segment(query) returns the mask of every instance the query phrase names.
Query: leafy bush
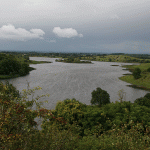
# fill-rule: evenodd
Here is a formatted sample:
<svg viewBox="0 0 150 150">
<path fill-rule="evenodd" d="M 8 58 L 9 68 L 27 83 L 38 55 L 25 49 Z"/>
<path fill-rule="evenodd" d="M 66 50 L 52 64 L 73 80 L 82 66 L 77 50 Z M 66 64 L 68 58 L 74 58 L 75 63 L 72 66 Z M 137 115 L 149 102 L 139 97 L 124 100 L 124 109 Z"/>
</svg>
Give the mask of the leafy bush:
<svg viewBox="0 0 150 150">
<path fill-rule="evenodd" d="M 114 127 L 112 130 L 107 131 L 99 136 L 98 137 L 96 136 L 91 135 L 85 136 L 80 140 L 79 139 L 78 144 L 76 150 L 82 150 L 84 149 L 89 150 L 93 149 L 94 150 L 115 150 L 113 149 L 117 150 L 124 149 L 122 150 L 140 149 L 145 149 L 149 148 L 150 144 L 150 140 L 149 131 L 150 127 L 147 127 L 147 133 L 146 131 L 144 137 L 139 131 L 143 130 L 142 124 L 138 123 L 137 123 L 134 125 L 131 124 L 132 128 L 126 131 L 125 129 L 127 128 L 128 124 L 123 125 L 120 130 Z"/>
<path fill-rule="evenodd" d="M 106 92 L 108 91 L 102 90 L 102 89 L 98 87 L 98 88 L 91 93 L 92 95 L 91 104 L 95 104 L 93 105 L 98 104 L 98 106 L 101 106 L 105 104 L 110 103 L 110 97 L 108 93 Z"/>
<path fill-rule="evenodd" d="M 7 81 L 6 82 L 4 87 L 4 84 L 0 83 L 0 89 L 1 95 L 3 92 L 3 97 L 6 96 L 8 97 L 6 98 L 17 97 L 19 98 L 20 96 L 20 94 L 18 90 L 11 84 Z"/>
<path fill-rule="evenodd" d="M 146 70 L 149 72 L 150 72 L 150 67 Z"/>
<path fill-rule="evenodd" d="M 139 68 L 135 68 L 133 72 L 133 76 L 135 79 L 139 79 L 141 76 L 141 69 Z"/>
<path fill-rule="evenodd" d="M 75 99 L 67 99 L 62 102 L 58 102 L 55 109 L 55 115 L 58 117 L 62 117 L 66 120 L 71 124 L 75 121 L 79 121 L 83 114 L 83 108 L 84 108 L 87 106 L 83 104 Z"/>
<path fill-rule="evenodd" d="M 148 93 L 143 97 L 150 99 L 150 93 Z"/>
<path fill-rule="evenodd" d="M 139 98 L 134 101 L 134 103 L 136 103 L 142 106 L 145 106 L 150 107 L 150 93 L 148 93 L 143 97 Z"/>
<path fill-rule="evenodd" d="M 37 123 L 34 120 L 35 117 L 40 116 L 40 112 L 36 111 L 30 111 L 32 110 L 28 108 L 29 106 L 32 107 L 34 102 L 37 104 L 36 100 L 32 99 L 31 101 L 25 100 L 29 98 L 28 97 L 27 95 L 31 95 L 34 91 L 34 90 L 38 90 L 40 88 L 36 88 L 32 90 L 24 90 L 24 94 L 22 95 L 16 90 L 17 89 L 7 82 L 5 86 L 3 83 L 0 83 L 0 148 L 1 150 L 3 146 L 5 150 L 6 149 L 15 149 L 23 147 L 27 144 L 27 140 L 29 136 L 29 133 L 31 133 L 35 131 L 36 130 L 32 127 L 37 127 Z M 40 97 L 37 98 L 37 99 L 38 100 Z"/>
<path fill-rule="evenodd" d="M 123 125 L 122 124 L 127 124 L 132 120 L 135 124 L 136 122 L 143 123 L 143 126 L 149 125 L 150 127 L 150 110 L 149 108 L 145 106 L 141 106 L 135 103 L 134 104 L 130 102 L 125 102 L 125 101 L 121 103 L 117 102 L 115 103 L 112 103 L 108 104 L 102 107 L 102 109 L 107 118 L 109 118 L 110 122 L 112 122 L 112 125 L 114 125 L 119 128 Z M 131 126 L 128 126 L 129 130 Z"/>
</svg>

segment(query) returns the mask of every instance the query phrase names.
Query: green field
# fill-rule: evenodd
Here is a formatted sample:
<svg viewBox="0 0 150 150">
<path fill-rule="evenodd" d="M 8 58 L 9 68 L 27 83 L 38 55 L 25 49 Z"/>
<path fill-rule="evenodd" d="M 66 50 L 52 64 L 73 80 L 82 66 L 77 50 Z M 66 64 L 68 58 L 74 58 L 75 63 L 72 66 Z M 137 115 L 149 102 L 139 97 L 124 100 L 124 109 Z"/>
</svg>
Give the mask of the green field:
<svg viewBox="0 0 150 150">
<path fill-rule="evenodd" d="M 133 75 L 126 75 L 119 78 L 120 79 L 124 81 L 132 84 L 142 88 L 145 89 L 150 90 L 150 72 L 147 71 L 148 68 L 150 68 L 150 63 L 142 63 L 144 64 L 136 65 L 130 65 L 122 66 L 128 69 L 132 72 L 136 67 L 140 68 L 142 72 L 141 73 L 141 78 L 137 79 L 134 79 Z"/>
<path fill-rule="evenodd" d="M 142 59 L 134 57 L 133 57 L 126 55 L 103 55 L 101 56 L 90 56 L 86 57 L 88 56 L 82 57 L 81 58 L 81 59 L 90 60 L 97 61 L 112 62 L 136 62 L 134 63 L 139 62 L 139 63 L 146 62 L 146 63 L 150 62 L 150 60 L 148 59 Z"/>
</svg>

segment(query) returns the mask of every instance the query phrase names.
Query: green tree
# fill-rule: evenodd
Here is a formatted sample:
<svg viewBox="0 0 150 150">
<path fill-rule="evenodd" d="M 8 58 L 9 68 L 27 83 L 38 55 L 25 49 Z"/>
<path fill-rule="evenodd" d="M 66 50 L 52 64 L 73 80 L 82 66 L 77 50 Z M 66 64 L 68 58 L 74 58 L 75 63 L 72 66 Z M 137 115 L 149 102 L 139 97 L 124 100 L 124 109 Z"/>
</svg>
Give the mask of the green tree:
<svg viewBox="0 0 150 150">
<path fill-rule="evenodd" d="M 0 64 L 0 75 L 18 75 L 22 76 L 28 74 L 30 70 L 29 64 L 24 62 L 21 63 L 20 61 L 16 60 L 14 56 L 0 55 L 0 61 L 1 59 Z"/>
<path fill-rule="evenodd" d="M 149 99 L 145 97 L 142 97 L 137 99 L 133 102 L 135 103 L 139 104 L 138 105 L 150 107 L 150 99 Z"/>
<path fill-rule="evenodd" d="M 134 72 L 133 70 L 133 75 L 135 79 L 139 79 L 141 76 L 141 69 L 139 68 L 135 68 Z"/>
<path fill-rule="evenodd" d="M 149 72 L 150 72 L 150 67 L 146 70 Z"/>
<path fill-rule="evenodd" d="M 24 75 L 25 75 L 29 73 L 29 64 L 25 63 L 22 63 L 21 65 L 21 69 L 19 71 L 19 75 L 23 76 Z"/>
<path fill-rule="evenodd" d="M 150 93 L 147 93 L 144 97 L 149 99 L 150 101 Z"/>
<path fill-rule="evenodd" d="M 20 93 L 19 92 L 14 86 L 7 81 L 6 81 L 5 85 L 5 89 L 3 83 L 0 83 L 0 93 L 4 93 L 2 94 L 8 97 L 6 98 L 10 97 L 9 98 L 13 97 L 11 96 L 19 98 L 20 97 Z"/>
<path fill-rule="evenodd" d="M 110 103 L 110 97 L 108 93 L 106 92 L 108 91 L 102 90 L 102 89 L 98 87 L 98 88 L 91 93 L 92 95 L 91 104 L 95 104 L 94 105 L 98 104 L 100 106 L 104 104 Z"/>
<path fill-rule="evenodd" d="M 143 97 L 141 97 L 135 100 L 134 103 L 136 103 L 142 106 L 145 106 L 150 107 L 150 93 L 148 93 Z"/>
<path fill-rule="evenodd" d="M 21 66 L 18 61 L 12 58 L 8 57 L 4 59 L 0 62 L 0 74 L 5 75 L 14 74 L 18 74 L 21 67 Z"/>
</svg>

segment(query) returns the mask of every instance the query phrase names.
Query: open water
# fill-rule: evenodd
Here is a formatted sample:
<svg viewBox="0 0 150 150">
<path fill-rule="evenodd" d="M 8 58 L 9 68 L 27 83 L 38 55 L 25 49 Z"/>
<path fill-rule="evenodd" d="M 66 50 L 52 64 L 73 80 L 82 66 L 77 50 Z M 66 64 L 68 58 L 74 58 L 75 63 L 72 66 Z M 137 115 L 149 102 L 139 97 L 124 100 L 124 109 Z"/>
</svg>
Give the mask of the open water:
<svg viewBox="0 0 150 150">
<path fill-rule="evenodd" d="M 42 87 L 42 91 L 35 91 L 34 98 L 38 95 L 46 94 L 50 94 L 50 96 L 41 98 L 39 102 L 42 102 L 46 100 L 48 101 L 48 103 L 44 103 L 43 107 L 47 109 L 55 109 L 56 104 L 58 101 L 62 101 L 67 98 L 71 99 L 74 98 L 85 104 L 90 105 L 91 95 L 92 91 L 99 87 L 105 90 L 109 93 L 111 102 L 119 101 L 118 91 L 123 89 L 125 93 L 123 100 L 134 102 L 134 100 L 145 95 L 147 91 L 136 89 L 126 86 L 131 84 L 122 81 L 117 78 L 120 77 L 124 74 L 131 72 L 125 70 L 120 66 L 128 64 L 132 65 L 131 63 L 127 63 L 105 62 L 99 62 L 93 61 L 92 64 L 85 64 L 69 63 L 55 62 L 56 58 L 34 57 L 30 57 L 31 60 L 44 61 L 50 61 L 54 63 L 37 64 L 29 66 L 36 68 L 36 70 L 31 71 L 29 75 L 7 80 L 11 83 L 21 92 L 23 89 L 27 89 L 29 83 L 30 89 L 38 86 Z M 41 130 L 42 119 L 36 117 L 35 120 L 38 124 L 38 129 Z M 32 94 L 29 98 L 31 101 Z M 110 66 L 112 65 L 120 65 L 118 66 Z M 35 105 L 34 107 L 31 109 L 35 109 Z"/>
<path fill-rule="evenodd" d="M 50 61 L 54 63 L 49 63 L 30 65 L 32 67 L 36 68 L 36 70 L 31 71 L 29 75 L 23 77 L 19 77 L 14 79 L 7 80 L 14 85 L 18 90 L 22 91 L 23 89 L 27 89 L 28 82 L 31 89 L 38 86 L 42 87 L 42 91 L 36 91 L 34 95 L 50 94 L 50 96 L 45 98 L 44 96 L 40 101 L 48 100 L 48 103 L 44 103 L 44 107 L 48 109 L 54 109 L 56 105 L 57 101 L 62 101 L 68 98 L 74 98 L 85 104 L 90 105 L 91 95 L 92 91 L 99 87 L 105 90 L 109 93 L 111 102 L 119 101 L 118 91 L 123 89 L 125 93 L 124 100 L 134 102 L 134 100 L 145 95 L 148 92 L 146 91 L 126 86 L 131 84 L 122 81 L 117 78 L 121 76 L 126 73 L 130 73 L 122 68 L 121 66 L 126 64 L 133 65 L 130 63 L 104 62 L 99 62 L 95 61 L 91 62 L 94 64 L 85 64 L 69 63 L 55 62 L 56 58 L 34 57 L 30 57 L 31 60 L 44 61 Z M 120 65 L 118 66 L 110 66 L 112 65 Z"/>
</svg>

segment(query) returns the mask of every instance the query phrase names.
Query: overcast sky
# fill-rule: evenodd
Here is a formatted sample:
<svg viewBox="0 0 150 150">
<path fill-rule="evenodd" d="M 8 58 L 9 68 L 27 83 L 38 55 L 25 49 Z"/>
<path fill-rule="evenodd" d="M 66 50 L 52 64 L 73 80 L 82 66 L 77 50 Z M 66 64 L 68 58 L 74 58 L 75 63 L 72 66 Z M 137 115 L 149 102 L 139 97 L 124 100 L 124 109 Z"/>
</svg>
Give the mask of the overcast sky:
<svg viewBox="0 0 150 150">
<path fill-rule="evenodd" d="M 91 52 L 114 53 L 118 52 L 121 53 L 145 53 L 150 54 L 150 0 L 0 0 L 0 50 L 36 51 L 61 52 Z"/>
</svg>

